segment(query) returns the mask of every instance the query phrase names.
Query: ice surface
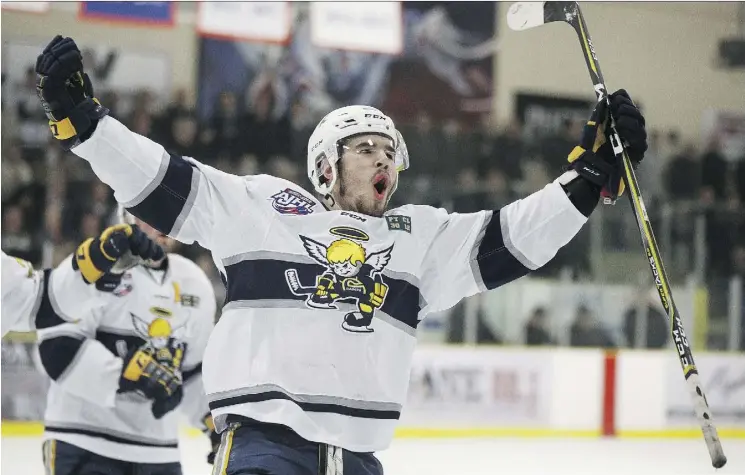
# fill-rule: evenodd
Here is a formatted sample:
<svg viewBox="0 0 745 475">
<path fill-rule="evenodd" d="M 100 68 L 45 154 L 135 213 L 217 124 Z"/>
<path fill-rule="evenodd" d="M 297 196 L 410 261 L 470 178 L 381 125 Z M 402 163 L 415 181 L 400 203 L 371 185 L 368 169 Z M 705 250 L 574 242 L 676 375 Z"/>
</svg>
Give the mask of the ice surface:
<svg viewBox="0 0 745 475">
<path fill-rule="evenodd" d="M 709 457 L 703 440 L 581 439 L 433 439 L 427 440 L 397 439 L 389 450 L 379 453 L 387 475 L 582 475 L 702 475 L 706 474 L 745 475 L 745 440 L 728 439 L 722 442 L 729 460 L 727 466 L 717 471 L 711 467 Z M 1 475 L 44 475 L 41 459 L 41 441 L 32 437 L 2 438 Z M 207 439 L 187 437 L 181 440 L 185 475 L 209 475 L 212 469 L 204 462 L 208 447 Z"/>
</svg>

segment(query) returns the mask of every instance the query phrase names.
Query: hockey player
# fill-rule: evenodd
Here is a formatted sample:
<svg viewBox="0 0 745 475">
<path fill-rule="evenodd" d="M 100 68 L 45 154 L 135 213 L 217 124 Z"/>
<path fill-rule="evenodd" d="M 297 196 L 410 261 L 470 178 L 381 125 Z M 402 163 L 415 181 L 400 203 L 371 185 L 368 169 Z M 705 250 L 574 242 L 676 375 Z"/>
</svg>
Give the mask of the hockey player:
<svg viewBox="0 0 745 475">
<path fill-rule="evenodd" d="M 160 145 L 128 130 L 95 100 L 73 39 L 56 37 L 37 60 L 39 96 L 50 120 L 50 127 L 63 146 L 88 161 L 99 178 L 114 189 L 116 199 L 139 218 L 184 243 L 196 241 L 210 250 L 227 287 L 226 304 L 205 353 L 204 380 L 215 424 L 224 437 L 215 463 L 214 474 L 380 474 L 383 470 L 372 452 L 389 447 L 406 395 L 417 325 L 427 314 L 452 307 L 463 298 L 508 283 L 547 263 L 582 227 L 604 193 L 619 193 L 622 164 L 615 160 L 603 131 L 609 114 L 604 102 L 598 103 L 578 145 L 569 156 L 569 170 L 541 190 L 502 208 L 464 215 L 412 204 L 388 211 L 387 204 L 409 162 L 403 140 L 388 117 L 370 106 L 349 106 L 331 112 L 317 126 L 308 143 L 308 175 L 319 196 L 311 195 L 295 184 L 266 175 L 240 177 L 221 172 L 191 158 L 170 154 Z M 647 147 L 643 118 L 624 90 L 612 95 L 612 110 L 632 160 L 638 165 Z"/>
<path fill-rule="evenodd" d="M 9 256 L 2 251 L 2 318 L 1 322 L 2 336 L 4 336 L 10 331 L 28 332 L 33 330 L 33 318 L 39 302 L 45 279 L 45 273 L 34 269 L 30 263 L 22 259 Z"/>
<path fill-rule="evenodd" d="M 10 331 L 26 332 L 35 331 L 35 316 L 47 291 L 49 281 L 54 272 L 50 269 L 36 270 L 29 262 L 19 258 L 10 256 L 2 252 L 2 337 Z M 154 245 L 141 233 L 135 232 L 127 236 L 123 230 L 110 233 L 101 243 L 110 259 L 102 258 L 101 267 L 109 269 L 117 265 L 123 268 L 140 260 L 150 258 L 155 253 L 162 253 L 162 249 Z M 61 293 L 79 294 L 86 291 L 87 284 L 81 279 L 68 279 L 58 288 Z M 78 311 L 87 312 L 100 303 L 101 294 L 95 297 L 79 303 Z"/>
<path fill-rule="evenodd" d="M 212 285 L 201 269 L 192 262 L 178 255 L 165 253 L 155 241 L 166 244 L 157 231 L 126 222 L 107 228 L 97 239 L 87 239 L 55 269 L 35 318 L 41 362 L 52 382 L 47 396 L 43 455 L 47 473 L 58 475 L 96 475 L 100 474 L 143 475 L 178 475 L 182 474 L 178 446 L 179 412 L 185 413 L 192 424 L 209 435 L 212 425 L 201 379 L 202 356 L 213 324 L 216 304 Z M 122 255 L 120 243 L 127 241 L 127 236 L 134 236 L 149 258 L 132 267 Z M 70 292 L 71 282 L 89 283 L 76 292 Z M 95 301 L 96 305 L 80 306 L 87 301 Z"/>
</svg>

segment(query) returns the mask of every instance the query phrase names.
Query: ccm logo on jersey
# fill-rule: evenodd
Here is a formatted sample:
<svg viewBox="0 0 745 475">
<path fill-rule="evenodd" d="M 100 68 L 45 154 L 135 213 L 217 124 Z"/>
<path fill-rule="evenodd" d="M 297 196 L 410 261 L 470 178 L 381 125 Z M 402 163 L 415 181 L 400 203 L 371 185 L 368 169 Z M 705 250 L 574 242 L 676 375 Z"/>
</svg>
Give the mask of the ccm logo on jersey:
<svg viewBox="0 0 745 475">
<path fill-rule="evenodd" d="M 272 204 L 273 208 L 278 212 L 282 214 L 297 215 L 307 215 L 312 213 L 315 203 L 309 198 L 294 190 L 288 188 L 271 196 Z"/>
</svg>

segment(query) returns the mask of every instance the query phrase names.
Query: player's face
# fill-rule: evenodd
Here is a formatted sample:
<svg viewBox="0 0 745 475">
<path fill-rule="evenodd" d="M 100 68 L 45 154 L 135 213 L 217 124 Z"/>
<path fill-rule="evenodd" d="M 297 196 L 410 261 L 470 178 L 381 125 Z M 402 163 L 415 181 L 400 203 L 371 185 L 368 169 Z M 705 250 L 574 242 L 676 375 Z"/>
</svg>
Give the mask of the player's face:
<svg viewBox="0 0 745 475">
<path fill-rule="evenodd" d="M 351 137 L 343 147 L 343 153 L 339 165 L 339 176 L 335 186 L 333 195 L 338 205 L 342 209 L 379 217 L 384 213 L 398 179 L 395 163 L 395 151 L 393 141 L 386 137 L 373 134 Z"/>
<path fill-rule="evenodd" d="M 150 239 L 154 241 L 158 244 L 163 248 L 165 252 L 169 252 L 173 249 L 175 245 L 175 241 L 143 221 L 135 217 L 135 222 L 140 228 Z"/>
</svg>

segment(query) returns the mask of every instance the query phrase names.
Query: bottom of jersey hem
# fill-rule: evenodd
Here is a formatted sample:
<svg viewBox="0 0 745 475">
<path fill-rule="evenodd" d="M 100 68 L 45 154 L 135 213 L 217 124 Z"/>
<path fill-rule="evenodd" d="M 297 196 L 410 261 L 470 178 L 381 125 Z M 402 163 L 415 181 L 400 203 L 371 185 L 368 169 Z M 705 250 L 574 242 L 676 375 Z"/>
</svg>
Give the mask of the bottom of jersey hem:
<svg viewBox="0 0 745 475">
<path fill-rule="evenodd" d="M 226 413 L 230 413 L 230 408 L 246 404 L 277 400 L 282 400 L 290 402 L 296 405 L 305 412 L 329 413 L 358 418 L 378 420 L 398 420 L 402 412 L 393 410 L 364 409 L 326 402 L 314 402 L 300 401 L 291 395 L 281 391 L 265 391 L 267 392 L 238 395 L 210 401 L 209 406 L 212 411 L 223 409 Z"/>
<path fill-rule="evenodd" d="M 46 425 L 44 428 L 44 432 L 52 436 L 56 434 L 70 434 L 103 439 L 112 442 L 119 444 L 140 447 L 146 447 L 158 449 L 178 449 L 178 443 L 164 443 L 160 444 L 143 442 L 139 442 L 119 437 L 109 434 L 84 429 L 74 428 L 65 428 Z"/>
</svg>

